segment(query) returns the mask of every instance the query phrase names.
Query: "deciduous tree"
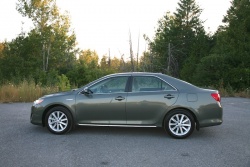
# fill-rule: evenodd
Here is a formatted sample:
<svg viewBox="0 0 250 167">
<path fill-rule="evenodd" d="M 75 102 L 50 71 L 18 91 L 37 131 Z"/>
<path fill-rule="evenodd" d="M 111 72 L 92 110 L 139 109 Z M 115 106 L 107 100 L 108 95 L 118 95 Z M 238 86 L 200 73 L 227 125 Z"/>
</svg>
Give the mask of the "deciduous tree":
<svg viewBox="0 0 250 167">
<path fill-rule="evenodd" d="M 56 0 L 18 0 L 17 9 L 22 15 L 31 19 L 34 25 L 33 33 L 38 35 L 38 39 L 40 42 L 39 48 L 40 52 L 37 56 L 38 59 L 42 59 L 42 70 L 47 71 L 50 69 L 54 69 L 58 70 L 62 72 L 65 71 L 65 68 L 69 68 L 72 64 L 75 59 L 76 48 L 76 38 L 74 32 L 70 31 L 70 21 L 68 15 L 64 14 L 60 14 L 60 12 L 56 4 Z"/>
</svg>

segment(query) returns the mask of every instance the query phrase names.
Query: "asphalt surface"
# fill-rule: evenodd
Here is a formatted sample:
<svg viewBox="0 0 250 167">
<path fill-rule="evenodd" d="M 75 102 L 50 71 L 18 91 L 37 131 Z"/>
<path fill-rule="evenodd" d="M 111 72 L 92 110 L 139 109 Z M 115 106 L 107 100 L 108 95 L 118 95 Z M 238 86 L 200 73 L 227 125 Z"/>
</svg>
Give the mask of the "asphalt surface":
<svg viewBox="0 0 250 167">
<path fill-rule="evenodd" d="M 102 166 L 127 167 L 161 167 L 165 166 L 188 167 L 250 167 L 250 99 L 238 98 L 223 98 L 222 103 L 224 110 L 224 121 L 222 125 L 212 127 L 204 128 L 199 131 L 195 131 L 189 138 L 182 140 L 173 139 L 165 133 L 163 129 L 159 128 L 127 128 L 105 127 L 79 127 L 70 133 L 65 135 L 54 135 L 48 132 L 46 128 L 30 124 L 29 119 L 31 103 L 0 104 L 0 167 L 26 167 L 43 166 L 64 167 L 76 166 L 97 167 Z"/>
</svg>

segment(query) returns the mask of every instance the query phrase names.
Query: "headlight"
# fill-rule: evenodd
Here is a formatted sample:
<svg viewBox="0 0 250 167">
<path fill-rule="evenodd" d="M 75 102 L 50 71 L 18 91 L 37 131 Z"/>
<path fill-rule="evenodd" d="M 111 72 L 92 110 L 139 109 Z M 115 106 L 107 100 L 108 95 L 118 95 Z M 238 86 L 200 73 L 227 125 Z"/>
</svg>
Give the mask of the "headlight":
<svg viewBox="0 0 250 167">
<path fill-rule="evenodd" d="M 39 104 L 43 102 L 43 99 L 39 99 L 35 101 L 34 100 L 34 105 L 35 105 Z"/>
</svg>

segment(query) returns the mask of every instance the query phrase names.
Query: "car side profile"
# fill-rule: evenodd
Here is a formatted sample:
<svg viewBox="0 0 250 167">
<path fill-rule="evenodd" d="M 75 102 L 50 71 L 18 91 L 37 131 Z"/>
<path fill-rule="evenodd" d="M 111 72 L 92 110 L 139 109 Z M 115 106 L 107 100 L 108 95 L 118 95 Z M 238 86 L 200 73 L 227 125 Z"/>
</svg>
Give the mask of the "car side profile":
<svg viewBox="0 0 250 167">
<path fill-rule="evenodd" d="M 120 73 L 108 75 L 94 81 L 78 89 L 67 92 L 62 92 L 44 96 L 35 101 L 31 109 L 30 120 L 32 124 L 46 126 L 51 133 L 58 134 L 63 134 L 70 131 L 76 126 L 107 126 L 130 127 L 163 127 L 170 136 L 181 139 L 190 136 L 195 128 L 198 130 L 204 127 L 219 125 L 222 123 L 223 110 L 220 101 L 220 93 L 216 90 L 202 89 L 184 81 L 159 73 L 150 73 L 130 72 L 128 73 Z"/>
</svg>

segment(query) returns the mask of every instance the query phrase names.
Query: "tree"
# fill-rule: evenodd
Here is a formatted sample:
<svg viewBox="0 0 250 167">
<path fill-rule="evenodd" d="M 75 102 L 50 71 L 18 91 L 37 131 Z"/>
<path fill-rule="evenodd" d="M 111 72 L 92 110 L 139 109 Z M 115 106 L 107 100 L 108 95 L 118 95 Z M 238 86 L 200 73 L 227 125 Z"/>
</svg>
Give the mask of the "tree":
<svg viewBox="0 0 250 167">
<path fill-rule="evenodd" d="M 0 43 L 0 59 L 3 58 L 3 52 L 6 46 L 6 43 Z"/>
<path fill-rule="evenodd" d="M 110 65 L 111 69 L 115 72 L 119 72 L 121 69 L 121 67 L 122 61 L 116 57 L 115 57 L 111 59 Z"/>
<path fill-rule="evenodd" d="M 75 59 L 75 53 L 78 51 L 75 49 L 76 43 L 76 38 L 74 32 L 70 32 L 70 23 L 69 18 L 66 14 L 62 15 L 60 14 L 55 0 L 18 0 L 17 9 L 23 16 L 30 18 L 33 22 L 35 28 L 30 32 L 33 34 L 37 34 L 37 38 L 40 42 L 39 46 L 40 52 L 37 58 L 42 60 L 42 67 L 43 71 L 47 71 L 50 69 L 55 69 L 61 72 L 65 72 L 65 68 L 70 68 Z"/>
<path fill-rule="evenodd" d="M 103 55 L 100 62 L 100 66 L 102 69 L 106 69 L 110 67 L 110 64 L 108 59 L 110 59 L 105 55 Z"/>
<path fill-rule="evenodd" d="M 173 33 L 172 31 L 175 23 L 174 22 L 174 16 L 167 12 L 158 22 L 158 27 L 156 30 L 154 38 L 152 42 L 145 34 L 144 37 L 147 42 L 148 40 L 150 53 L 146 54 L 144 54 L 144 67 L 147 66 L 154 72 L 158 72 L 160 71 L 165 73 L 167 72 L 168 52 L 168 45 L 170 41 L 173 37 L 172 38 Z M 147 62 L 152 64 L 147 65 L 145 64 Z"/>
<path fill-rule="evenodd" d="M 140 66 L 140 71 L 146 72 L 149 71 L 153 71 L 153 65 L 152 60 L 153 62 L 152 57 L 150 54 L 150 52 L 144 52 L 140 59 L 140 64 L 139 68 Z"/>
<path fill-rule="evenodd" d="M 19 36 L 15 39 L 14 39 L 10 42 L 5 44 L 5 46 L 3 50 L 3 56 L 1 60 L 2 64 L 1 66 L 1 70 L 3 75 L 3 79 L 8 80 L 12 80 L 13 78 L 16 82 L 18 79 L 31 77 L 35 75 L 36 75 L 36 71 L 40 67 L 38 66 L 39 62 L 35 55 L 36 55 L 37 51 L 37 43 L 34 39 L 34 36 L 31 35 L 27 37 L 26 38 L 24 34 L 19 34 Z"/>
<path fill-rule="evenodd" d="M 205 56 L 207 49 L 207 37 L 203 25 L 203 21 L 200 20 L 200 15 L 202 11 L 196 3 L 195 0 L 180 0 L 177 10 L 174 14 L 174 18 L 175 26 L 174 28 L 176 33 L 175 38 L 176 41 L 173 41 L 173 45 L 179 48 L 172 50 L 176 53 L 173 53 L 177 60 L 179 69 L 177 75 L 181 74 L 181 78 L 192 82 L 190 74 L 195 70 L 192 64 L 196 64 L 200 59 L 201 57 Z"/>
<path fill-rule="evenodd" d="M 131 69 L 132 73 L 135 69 L 134 64 L 134 55 L 132 45 L 131 33 L 129 30 L 129 43 L 130 51 L 130 55 Z"/>
<path fill-rule="evenodd" d="M 163 18 L 159 20 L 157 29 L 153 41 L 149 41 L 150 50 L 152 59 L 155 62 L 152 64 L 155 64 L 154 71 L 160 71 L 176 77 L 180 77 L 180 73 L 182 73 L 181 78 L 187 78 L 186 74 L 183 70 L 183 67 L 187 66 L 186 63 L 190 64 L 195 59 L 195 63 L 199 61 L 200 57 L 204 57 L 204 52 L 201 48 L 208 44 L 207 37 L 204 29 L 202 25 L 203 22 L 199 19 L 200 15 L 202 11 L 199 7 L 195 2 L 195 0 L 180 0 L 176 11 L 172 16 L 168 11 Z M 190 69 L 184 68 L 185 71 L 193 71 L 196 69 Z"/>
<path fill-rule="evenodd" d="M 90 66 L 94 68 L 98 66 L 98 60 L 99 58 L 97 53 L 95 52 L 97 51 L 92 51 L 89 49 L 87 50 L 81 51 L 79 57 L 80 62 Z"/>
<path fill-rule="evenodd" d="M 105 71 L 102 71 L 98 63 L 98 55 L 95 51 L 91 51 L 89 48 L 88 50 L 80 51 L 79 60 L 78 58 L 77 62 L 72 69 L 67 72 L 67 76 L 70 80 L 72 84 L 73 85 L 78 86 L 76 87 L 82 86 L 102 76 L 106 74 Z"/>
<path fill-rule="evenodd" d="M 250 2 L 247 0 L 234 0 L 230 3 L 232 4 L 223 20 L 225 25 L 220 27 L 214 36 L 216 43 L 211 52 L 212 54 L 216 54 L 218 56 L 223 57 L 227 66 L 220 72 L 220 76 L 223 80 L 225 84 L 233 87 L 233 89 L 239 90 L 248 88 L 250 84 L 250 22 Z"/>
<path fill-rule="evenodd" d="M 244 67 L 250 67 L 250 14 L 250 1 L 246 0 L 234 0 L 233 2 L 232 0 L 232 5 L 227 12 L 227 15 L 224 17 L 223 22 L 227 24 L 226 29 L 227 34 L 226 35 L 228 50 L 233 58 L 237 63 L 235 65 L 238 67 L 246 68 Z"/>
</svg>

